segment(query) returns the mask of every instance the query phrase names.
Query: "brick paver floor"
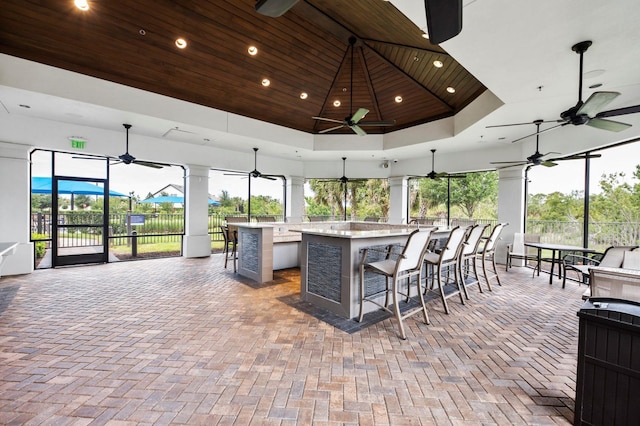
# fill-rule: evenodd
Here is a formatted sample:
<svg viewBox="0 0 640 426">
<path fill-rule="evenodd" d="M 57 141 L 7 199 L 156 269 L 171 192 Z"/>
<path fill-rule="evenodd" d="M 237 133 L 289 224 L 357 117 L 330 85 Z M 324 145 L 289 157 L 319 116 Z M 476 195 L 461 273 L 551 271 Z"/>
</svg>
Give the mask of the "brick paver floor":
<svg viewBox="0 0 640 426">
<path fill-rule="evenodd" d="M 575 283 L 549 285 L 547 276 L 531 277 L 531 269 L 500 270 L 504 285 L 482 295 L 473 287 L 466 307 L 451 298 L 451 315 L 444 314 L 439 300 L 429 302 L 431 325 L 422 324 L 416 316 L 406 321 L 408 341 L 398 339 L 395 325 L 390 318 L 350 335 L 278 300 L 299 293 L 299 277 L 290 271 L 269 284 L 252 285 L 224 268 L 221 254 L 201 259 L 172 258 L 36 271 L 29 275 L 0 278 L 0 424 L 61 425 L 212 424 L 361 424 L 455 424 L 569 424 L 573 417 L 578 325 L 577 315 L 584 289 Z"/>
</svg>

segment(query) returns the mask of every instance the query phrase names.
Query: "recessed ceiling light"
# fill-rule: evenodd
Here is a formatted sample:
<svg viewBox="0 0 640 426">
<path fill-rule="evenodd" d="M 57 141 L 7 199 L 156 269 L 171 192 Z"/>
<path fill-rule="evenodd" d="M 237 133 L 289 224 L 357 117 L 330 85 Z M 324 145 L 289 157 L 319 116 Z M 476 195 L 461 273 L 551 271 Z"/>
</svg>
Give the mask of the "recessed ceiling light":
<svg viewBox="0 0 640 426">
<path fill-rule="evenodd" d="M 403 100 L 402 96 L 399 95 L 395 97 L 395 102 L 397 103 L 401 103 Z"/>
<path fill-rule="evenodd" d="M 139 32 L 140 35 L 144 36 L 146 35 L 146 31 L 144 29 L 140 29 Z"/>
<path fill-rule="evenodd" d="M 74 3 L 77 8 L 84 11 L 89 10 L 89 5 L 87 1 L 88 0 L 74 0 Z"/>
<path fill-rule="evenodd" d="M 266 78 L 262 80 L 261 84 L 266 87 L 268 87 L 270 84 L 270 80 Z"/>
<path fill-rule="evenodd" d="M 308 98 L 308 94 L 306 92 L 302 92 L 300 95 L 300 98 L 304 100 Z"/>
<path fill-rule="evenodd" d="M 255 56 L 258 52 L 258 50 L 256 46 L 250 46 L 248 49 L 248 53 L 253 56 Z"/>
<path fill-rule="evenodd" d="M 455 94 L 456 89 L 455 91 L 455 88 L 454 88 L 450 86 L 451 87 L 447 87 L 446 91 L 453 94 L 454 92 Z"/>
<path fill-rule="evenodd" d="M 336 100 L 333 102 L 333 106 L 335 107 L 339 107 L 341 104 L 340 100 Z"/>
<path fill-rule="evenodd" d="M 442 68 L 443 66 L 443 62 L 439 60 L 434 60 L 433 63 L 434 67 L 438 68 Z"/>
<path fill-rule="evenodd" d="M 414 56 L 413 60 L 416 62 L 420 61 L 420 58 L 418 56 Z"/>
<path fill-rule="evenodd" d="M 177 40 L 176 38 L 175 44 L 178 48 L 183 49 L 187 47 L 187 42 L 186 40 L 182 38 L 178 38 Z"/>
</svg>

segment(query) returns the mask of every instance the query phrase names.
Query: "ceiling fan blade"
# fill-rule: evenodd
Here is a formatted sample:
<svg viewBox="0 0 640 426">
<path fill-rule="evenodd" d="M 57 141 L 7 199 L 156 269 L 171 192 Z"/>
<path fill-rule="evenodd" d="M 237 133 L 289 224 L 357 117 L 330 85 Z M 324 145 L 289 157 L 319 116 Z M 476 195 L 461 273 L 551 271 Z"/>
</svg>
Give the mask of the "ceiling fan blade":
<svg viewBox="0 0 640 426">
<path fill-rule="evenodd" d="M 570 124 L 566 122 L 562 122 L 562 123 L 555 126 L 553 126 L 535 133 L 530 134 L 526 136 L 519 138 L 511 142 L 511 143 L 515 143 L 530 137 L 544 133 L 558 128 L 564 126 L 568 124 Z"/>
<path fill-rule="evenodd" d="M 139 165 L 153 168 L 158 169 L 162 169 L 165 165 L 159 163 L 155 163 L 143 161 L 141 161 L 136 160 L 132 163 Z"/>
<path fill-rule="evenodd" d="M 528 125 L 532 124 L 532 122 L 529 122 L 525 123 L 515 123 L 509 124 L 495 125 L 485 126 L 485 128 L 495 128 L 506 127 L 515 126 Z M 562 122 L 559 120 L 549 120 L 545 121 L 540 121 L 540 123 L 555 123 Z"/>
<path fill-rule="evenodd" d="M 361 136 L 365 136 L 367 133 L 361 128 L 357 125 L 352 125 L 354 126 L 349 126 L 357 135 Z"/>
<path fill-rule="evenodd" d="M 603 156 L 600 154 L 574 154 L 576 155 L 565 156 L 567 157 L 556 158 L 552 158 L 547 161 L 554 161 L 554 162 L 558 161 L 575 160 L 579 160 L 596 158 L 600 158 Z"/>
<path fill-rule="evenodd" d="M 448 174 L 444 177 L 451 178 L 466 178 L 466 175 L 464 174 Z"/>
<path fill-rule="evenodd" d="M 596 118 L 610 117 L 629 114 L 638 113 L 640 112 L 640 105 L 633 106 L 625 107 L 612 110 L 605 111 L 599 112 L 596 116 Z"/>
<path fill-rule="evenodd" d="M 318 117 L 314 116 L 313 119 L 318 120 L 330 122 L 337 123 L 342 123 L 343 125 L 344 121 L 343 120 L 329 119 L 331 118 Z"/>
<path fill-rule="evenodd" d="M 362 127 L 367 127 L 367 126 L 371 127 L 375 127 L 380 126 L 380 127 L 387 126 L 394 126 L 396 122 L 395 120 L 390 120 L 392 121 L 381 121 L 361 122 L 357 124 Z"/>
<path fill-rule="evenodd" d="M 557 162 L 556 164 L 555 162 L 548 160 L 541 162 L 540 164 L 547 167 L 552 167 L 557 166 Z"/>
<path fill-rule="evenodd" d="M 277 178 L 271 175 L 268 175 L 260 174 L 260 176 L 258 177 L 269 180 L 273 180 L 273 181 L 277 180 Z"/>
<path fill-rule="evenodd" d="M 369 110 L 365 108 L 359 108 L 353 115 L 350 120 L 355 124 L 357 124 L 361 119 L 365 117 Z"/>
<path fill-rule="evenodd" d="M 604 130 L 610 131 L 619 132 L 633 126 L 629 124 L 610 120 L 599 118 L 594 118 L 589 120 L 586 124 L 589 126 Z"/>
<path fill-rule="evenodd" d="M 611 102 L 621 94 L 618 92 L 611 92 L 603 91 L 601 92 L 594 92 L 584 103 L 576 112 L 576 115 L 585 114 L 590 117 L 594 116 L 601 111 Z"/>
<path fill-rule="evenodd" d="M 326 129 L 320 130 L 318 133 L 322 134 L 325 133 L 345 127 L 345 126 L 343 123 L 342 125 L 333 127 Z"/>
</svg>

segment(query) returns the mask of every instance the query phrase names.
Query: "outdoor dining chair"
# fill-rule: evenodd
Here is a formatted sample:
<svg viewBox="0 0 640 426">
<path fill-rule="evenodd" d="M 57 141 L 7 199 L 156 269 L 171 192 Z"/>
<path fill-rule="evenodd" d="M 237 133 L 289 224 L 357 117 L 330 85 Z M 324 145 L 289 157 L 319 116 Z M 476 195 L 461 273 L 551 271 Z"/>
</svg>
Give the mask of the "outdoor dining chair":
<svg viewBox="0 0 640 426">
<path fill-rule="evenodd" d="M 505 266 L 505 271 L 512 267 L 512 260 L 515 259 L 524 260 L 526 267 L 529 261 L 536 262 L 537 264 L 537 249 L 525 246 L 525 243 L 534 242 L 539 243 L 541 238 L 539 234 L 518 233 L 514 233 L 514 242 L 507 245 L 507 260 Z"/>
<path fill-rule="evenodd" d="M 594 253 L 587 255 L 568 254 L 564 256 L 562 260 L 563 272 L 563 289 L 565 286 L 568 272 L 573 271 L 577 273 L 579 282 L 589 285 L 589 277 L 590 275 L 589 268 L 595 266 L 609 267 L 618 268 L 622 267 L 625 252 L 633 250 L 638 246 L 610 246 L 602 253 Z"/>
<path fill-rule="evenodd" d="M 433 228 L 415 230 L 411 233 L 401 253 L 392 253 L 393 246 L 388 247 L 385 251 L 383 259 L 367 263 L 367 257 L 370 251 L 379 251 L 374 248 L 363 249 L 360 267 L 360 300 L 359 323 L 363 320 L 365 303 L 373 303 L 394 316 L 399 325 L 399 334 L 402 339 L 407 339 L 403 323 L 406 318 L 418 313 L 422 313 L 425 325 L 430 323 L 421 285 L 422 279 L 422 267 L 427 246 Z M 365 272 L 385 276 L 385 285 L 376 285 L 376 280 L 365 279 Z M 411 286 L 416 285 L 419 302 L 418 306 L 411 306 Z M 403 313 L 401 309 L 401 299 L 404 299 L 406 308 Z M 406 280 L 406 292 L 401 286 L 401 282 Z M 391 296 L 391 305 L 389 305 L 389 296 Z"/>
</svg>

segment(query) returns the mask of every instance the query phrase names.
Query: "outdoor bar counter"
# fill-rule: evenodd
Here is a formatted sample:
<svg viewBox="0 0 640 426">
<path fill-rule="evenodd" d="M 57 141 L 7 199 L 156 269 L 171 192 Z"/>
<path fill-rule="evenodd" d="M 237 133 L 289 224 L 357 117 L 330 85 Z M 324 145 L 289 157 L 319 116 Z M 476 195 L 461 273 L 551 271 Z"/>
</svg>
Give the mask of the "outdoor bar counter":
<svg viewBox="0 0 640 426">
<path fill-rule="evenodd" d="M 363 248 L 375 247 L 382 251 L 389 245 L 404 245 L 411 232 L 416 229 L 415 225 L 410 226 L 367 222 L 318 222 L 314 223 L 238 223 L 238 273 L 261 283 L 273 280 L 273 270 L 300 266 L 301 298 L 306 301 L 345 318 L 354 318 L 359 312 L 359 267 Z M 449 232 L 448 228 L 439 228 L 431 238 L 446 238 Z M 380 285 L 380 283 L 367 279 L 367 285 Z M 371 303 L 366 308 L 372 310 L 377 309 Z M 384 254 L 371 252 L 372 257 Z"/>
<path fill-rule="evenodd" d="M 362 254 L 361 249 L 369 247 L 377 247 L 381 249 L 390 244 L 404 244 L 412 230 L 405 228 L 365 230 L 337 229 L 303 229 L 302 233 L 300 274 L 301 288 L 301 299 L 346 318 L 352 318 L 357 316 L 359 308 L 359 266 Z M 376 309 L 371 303 L 366 306 Z"/>
</svg>

